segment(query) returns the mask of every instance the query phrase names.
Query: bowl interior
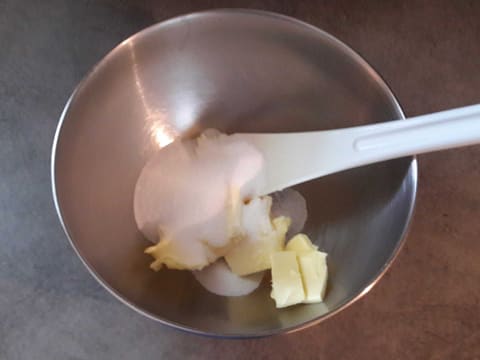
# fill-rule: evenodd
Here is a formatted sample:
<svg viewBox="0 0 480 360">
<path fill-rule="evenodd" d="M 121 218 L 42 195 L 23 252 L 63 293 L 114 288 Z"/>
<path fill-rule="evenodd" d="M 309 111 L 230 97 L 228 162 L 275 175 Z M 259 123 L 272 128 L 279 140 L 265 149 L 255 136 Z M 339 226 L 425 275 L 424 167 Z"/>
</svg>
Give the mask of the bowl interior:
<svg viewBox="0 0 480 360">
<path fill-rule="evenodd" d="M 152 27 L 126 40 L 101 61 L 79 86 L 67 105 L 58 132 L 53 154 L 53 172 L 54 192 L 60 216 L 74 247 L 97 279 L 122 300 L 144 314 L 178 327 L 202 333 L 229 336 L 257 336 L 290 330 L 323 318 L 341 308 L 367 290 L 386 268 L 398 250 L 410 217 L 415 195 L 416 164 L 410 157 L 343 172 L 303 184 L 297 188 L 307 199 L 309 215 L 305 230 L 328 255 L 329 277 L 328 293 L 325 303 L 301 306 L 277 310 L 269 296 L 270 288 L 268 281 L 250 296 L 236 298 L 218 297 L 204 290 L 189 272 L 164 270 L 154 274 L 148 267 L 151 258 L 142 252 L 148 244 L 137 230 L 133 215 L 133 191 L 137 177 L 149 156 L 177 136 L 193 136 L 206 128 L 216 128 L 225 132 L 278 132 L 322 130 L 402 118 L 400 108 L 384 83 L 364 61 L 340 42 L 315 28 L 288 18 L 267 13 L 238 11 L 214 11 L 181 17 Z"/>
</svg>

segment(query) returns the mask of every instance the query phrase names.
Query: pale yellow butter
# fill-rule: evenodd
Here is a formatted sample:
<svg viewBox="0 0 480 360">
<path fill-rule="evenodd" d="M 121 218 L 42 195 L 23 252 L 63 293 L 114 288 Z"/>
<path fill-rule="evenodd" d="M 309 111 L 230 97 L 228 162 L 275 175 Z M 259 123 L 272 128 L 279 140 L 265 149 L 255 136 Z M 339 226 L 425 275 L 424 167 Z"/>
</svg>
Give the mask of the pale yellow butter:
<svg viewBox="0 0 480 360">
<path fill-rule="evenodd" d="M 303 234 L 298 234 L 291 239 L 290 239 L 286 245 L 285 249 L 296 254 L 302 280 L 304 293 L 304 298 L 301 302 L 308 303 L 314 303 L 323 301 L 325 294 L 328 276 L 326 258 L 327 254 L 316 250 L 319 248 L 313 244 L 307 235 Z"/>
<path fill-rule="evenodd" d="M 275 300 L 277 308 L 282 308 L 303 302 L 305 299 L 305 295 L 300 270 L 297 261 L 297 254 L 292 251 L 281 251 L 271 255 L 272 288 L 271 297 Z"/>
<path fill-rule="evenodd" d="M 319 251 L 312 251 L 308 252 L 303 252 L 298 254 L 298 261 L 302 275 L 305 297 L 304 302 L 309 303 L 320 302 L 324 299 L 328 275 L 327 274 L 327 265 L 326 260 L 327 254 Z"/>
<path fill-rule="evenodd" d="M 251 274 L 271 268 L 270 256 L 274 253 L 282 250 L 285 242 L 285 235 L 288 230 L 290 219 L 285 217 L 280 217 L 272 220 L 272 230 L 258 234 L 254 237 L 249 235 L 243 239 L 231 250 L 225 256 L 226 262 L 234 273 L 241 276 Z"/>
<path fill-rule="evenodd" d="M 270 258 L 273 253 L 283 250 L 285 243 L 285 236 L 291 222 L 290 218 L 282 216 L 271 220 L 270 215 L 271 204 L 272 200 L 268 195 L 264 197 L 252 199 L 249 203 L 243 206 L 241 217 L 241 227 L 243 232 L 243 236 L 235 246 L 225 254 L 225 260 L 234 273 L 241 276 L 251 274 L 271 268 Z"/>
<path fill-rule="evenodd" d="M 318 249 L 318 247 L 312 244 L 312 243 L 308 236 L 300 233 L 300 234 L 295 235 L 292 239 L 289 240 L 286 246 L 286 250 L 290 251 L 294 251 L 297 253 L 299 253 L 307 251 L 314 251 Z"/>
</svg>

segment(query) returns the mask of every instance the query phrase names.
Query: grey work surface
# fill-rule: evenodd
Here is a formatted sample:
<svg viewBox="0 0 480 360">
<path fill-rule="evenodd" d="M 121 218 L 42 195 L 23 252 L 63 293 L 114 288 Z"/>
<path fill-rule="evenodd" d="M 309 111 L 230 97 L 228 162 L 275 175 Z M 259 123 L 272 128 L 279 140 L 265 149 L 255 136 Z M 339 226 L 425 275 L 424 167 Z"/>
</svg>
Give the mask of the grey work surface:
<svg viewBox="0 0 480 360">
<path fill-rule="evenodd" d="M 94 63 L 121 40 L 152 23 L 183 13 L 215 7 L 250 7 L 280 12 L 309 22 L 335 35 L 358 51 L 380 72 L 396 94 L 407 115 L 412 115 L 480 102 L 480 3 L 472 1 L 384 1 L 248 1 L 164 1 L 0 0 L 0 359 L 190 359 L 213 358 L 240 359 L 264 358 L 407 359 L 480 359 L 480 146 L 421 156 L 417 210 L 407 243 L 391 270 L 367 296 L 342 313 L 313 328 L 295 334 L 257 340 L 231 341 L 202 338 L 174 331 L 140 316 L 114 299 L 89 275 L 68 244 L 56 216 L 50 190 L 50 149 L 57 121 L 66 100 L 76 84 Z"/>
</svg>

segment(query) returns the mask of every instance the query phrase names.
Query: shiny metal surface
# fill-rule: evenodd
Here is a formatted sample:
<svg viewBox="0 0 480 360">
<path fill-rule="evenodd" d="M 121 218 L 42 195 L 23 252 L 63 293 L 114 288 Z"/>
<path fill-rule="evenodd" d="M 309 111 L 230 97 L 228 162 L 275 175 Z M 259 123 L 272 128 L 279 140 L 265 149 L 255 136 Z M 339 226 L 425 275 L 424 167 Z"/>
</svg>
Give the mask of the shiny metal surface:
<svg viewBox="0 0 480 360">
<path fill-rule="evenodd" d="M 404 116 L 392 94 L 372 68 L 350 49 L 324 32 L 293 19 L 269 13 L 245 11 L 213 11 L 184 16 L 153 26 L 124 41 L 98 64 L 79 86 L 66 106 L 56 135 L 52 157 L 52 175 L 55 200 L 60 217 L 73 246 L 93 275 L 120 300 L 147 316 L 178 328 L 203 334 L 238 337 L 260 336 L 296 330 L 319 321 L 340 310 L 368 291 L 390 264 L 401 247 L 413 208 L 416 186 L 416 163 L 411 157 L 343 172 L 295 187 L 307 198 L 309 214 L 305 230 L 329 256 L 330 279 L 326 303 L 276 310 L 270 296 L 268 283 L 249 296 L 240 298 L 220 298 L 205 291 L 188 272 L 170 271 L 153 272 L 147 267 L 151 259 L 142 252 L 147 243 L 136 229 L 132 207 L 134 185 L 141 168 L 151 154 L 177 136 L 193 136 L 206 128 L 213 127 L 226 132 L 275 132 L 321 130 L 396 119 Z"/>
</svg>

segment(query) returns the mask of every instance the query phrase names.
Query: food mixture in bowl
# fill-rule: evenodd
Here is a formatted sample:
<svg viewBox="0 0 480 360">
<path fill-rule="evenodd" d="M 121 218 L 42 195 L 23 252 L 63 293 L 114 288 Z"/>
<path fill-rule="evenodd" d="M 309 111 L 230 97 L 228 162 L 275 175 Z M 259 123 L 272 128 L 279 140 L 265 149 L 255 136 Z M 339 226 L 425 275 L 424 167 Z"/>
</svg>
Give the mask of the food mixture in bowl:
<svg viewBox="0 0 480 360">
<path fill-rule="evenodd" d="M 138 228 L 154 244 L 144 251 L 155 259 L 149 267 L 158 272 L 163 266 L 172 269 L 192 271 L 196 279 L 210 292 L 223 296 L 244 296 L 254 291 L 260 284 L 266 271 L 271 270 L 272 280 L 271 296 L 279 308 L 302 303 L 320 302 L 324 300 L 327 278 L 326 253 L 319 251 L 305 234 L 301 233 L 306 217 L 305 199 L 296 191 L 289 189 L 267 196 L 258 196 L 258 190 L 265 180 L 264 159 L 260 151 L 241 137 L 223 134 L 210 129 L 195 140 L 177 140 L 159 151 L 147 162 L 137 181 L 134 197 L 134 213 Z"/>
</svg>

